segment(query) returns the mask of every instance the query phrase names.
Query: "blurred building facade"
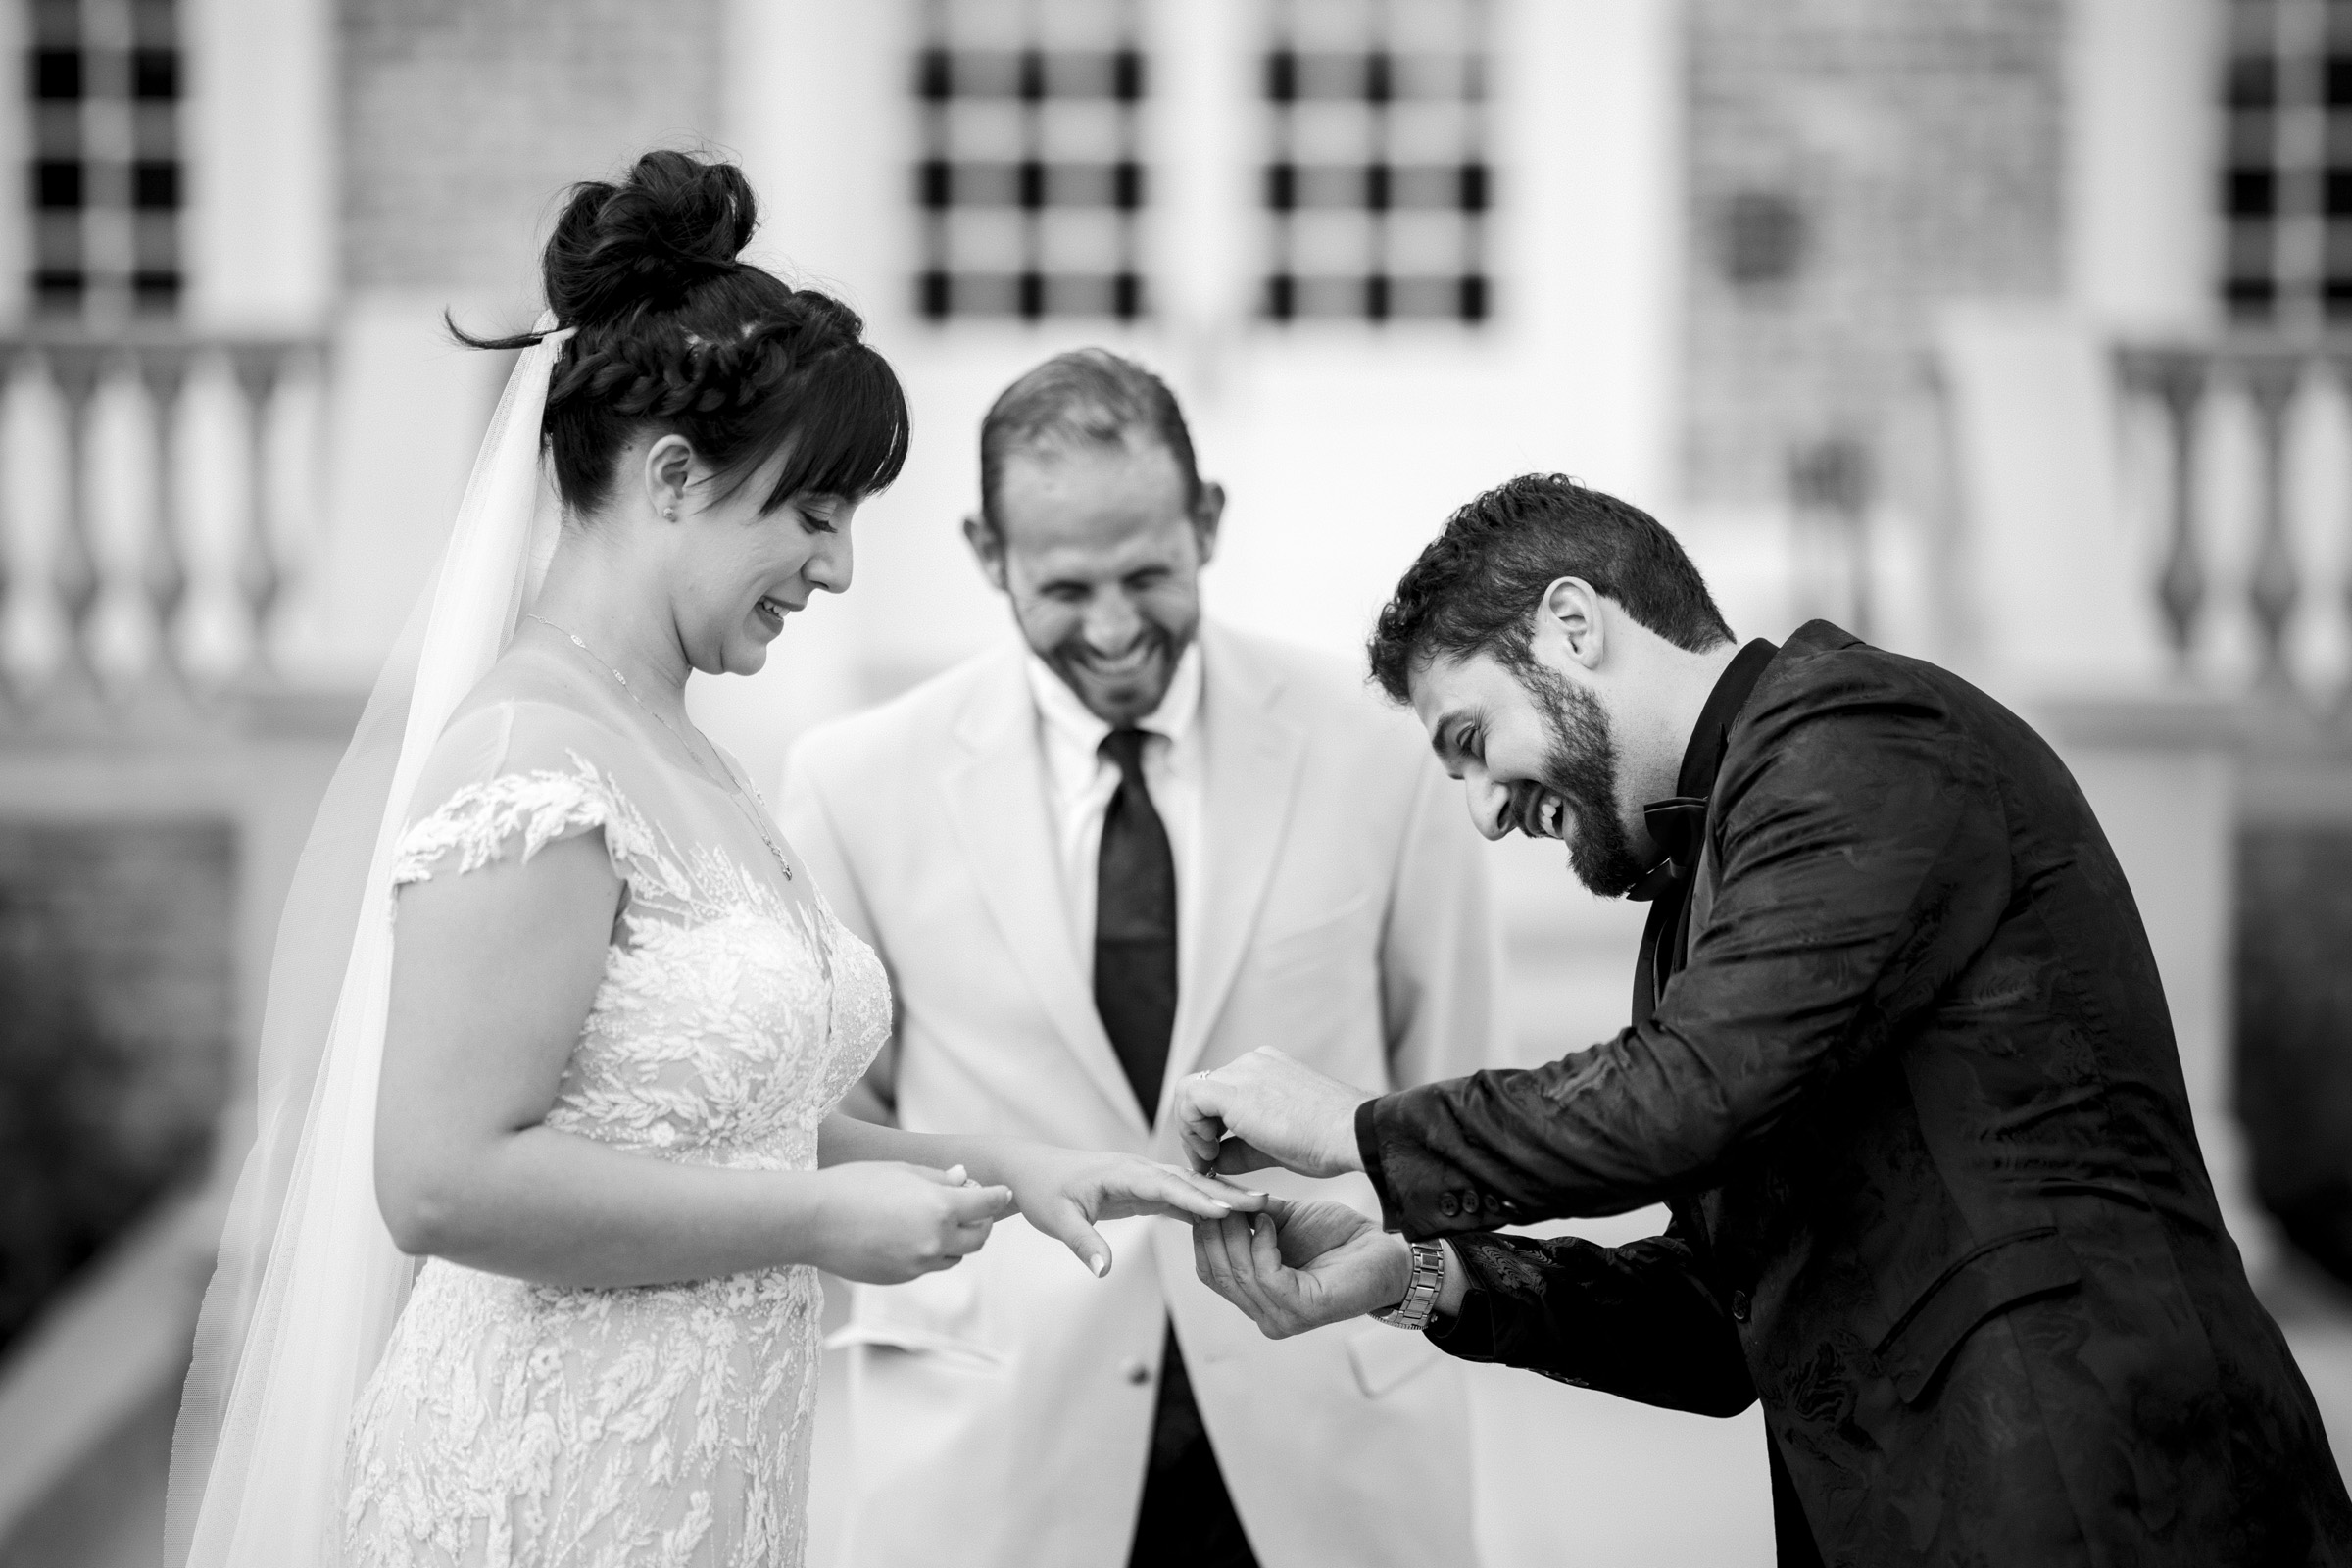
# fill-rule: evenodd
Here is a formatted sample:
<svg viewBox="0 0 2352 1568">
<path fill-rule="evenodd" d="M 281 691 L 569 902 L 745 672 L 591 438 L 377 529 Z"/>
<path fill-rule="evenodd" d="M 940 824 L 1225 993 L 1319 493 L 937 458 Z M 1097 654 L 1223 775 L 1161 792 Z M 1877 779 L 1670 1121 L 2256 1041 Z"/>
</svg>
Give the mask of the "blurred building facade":
<svg viewBox="0 0 2352 1568">
<path fill-rule="evenodd" d="M 956 534 L 976 494 L 976 423 L 998 387 L 1049 352 L 1100 341 L 1152 363 L 1185 399 L 1204 469 L 1232 494 L 1210 612 L 1350 655 L 1394 578 L 1455 504 L 1514 471 L 1563 469 L 1645 505 L 1690 544 L 1740 633 L 1779 636 L 1814 613 L 1961 669 L 2031 713 L 2077 769 L 2125 858 L 2159 950 L 2217 1183 L 2257 1272 L 2291 1267 L 2268 1214 L 2352 1264 L 2352 997 L 2340 975 L 2352 906 L 2327 868 L 2352 863 L 2352 415 L 2335 322 L 2352 305 L 2352 6 L 2322 0 L 18 0 L 0 9 L 0 50 L 20 63 L 0 117 L 0 1119 L 12 1171 L 0 1339 L 0 1563 L 147 1561 L 160 1451 L 223 1180 L 233 1174 L 278 898 L 368 681 L 428 576 L 508 363 L 453 346 L 440 320 L 513 331 L 534 318 L 536 252 L 564 187 L 659 143 L 738 157 L 766 204 L 754 257 L 856 304 L 909 388 L 916 440 L 904 479 L 859 516 L 858 590 L 798 618 L 760 678 L 697 685 L 697 713 L 765 777 L 808 722 L 883 698 L 1008 631 Z M 1557 1055 L 1620 1025 L 1638 911 L 1587 900 L 1540 851 L 1498 851 L 1524 1060 Z M 1596 1561 L 1760 1560 L 1761 1465 L 1722 1510 L 1588 1543 Z M 1502 1521 L 1486 1544 L 1495 1563 L 1548 1561 L 1540 1523 Z M 2297 1347 L 2352 1383 L 2352 1340 L 2317 1318 Z M 1686 1447 L 1747 1468 L 1746 1446 Z"/>
</svg>

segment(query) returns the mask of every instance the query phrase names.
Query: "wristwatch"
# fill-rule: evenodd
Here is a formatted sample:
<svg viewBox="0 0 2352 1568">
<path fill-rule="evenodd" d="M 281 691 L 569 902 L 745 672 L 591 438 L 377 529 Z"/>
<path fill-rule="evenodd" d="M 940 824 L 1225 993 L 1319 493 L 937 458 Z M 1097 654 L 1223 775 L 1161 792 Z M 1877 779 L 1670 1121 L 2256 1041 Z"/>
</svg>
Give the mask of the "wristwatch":
<svg viewBox="0 0 2352 1568">
<path fill-rule="evenodd" d="M 1397 1328 L 1418 1332 L 1427 1327 L 1435 1311 L 1443 1287 L 1446 1257 L 1442 1245 L 1435 1243 L 1411 1243 L 1412 1269 L 1407 1289 L 1401 1301 L 1395 1307 L 1371 1314 L 1379 1321 Z"/>
</svg>

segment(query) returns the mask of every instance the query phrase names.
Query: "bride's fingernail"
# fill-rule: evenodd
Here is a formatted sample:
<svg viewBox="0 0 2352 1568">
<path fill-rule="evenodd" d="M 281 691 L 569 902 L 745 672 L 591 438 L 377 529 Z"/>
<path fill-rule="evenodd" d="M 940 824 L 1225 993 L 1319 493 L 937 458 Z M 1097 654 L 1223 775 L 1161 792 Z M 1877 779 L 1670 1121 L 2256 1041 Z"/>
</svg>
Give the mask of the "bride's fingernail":
<svg viewBox="0 0 2352 1568">
<path fill-rule="evenodd" d="M 1098 1255 L 1091 1259 L 1089 1265 L 1093 1273 L 1099 1278 L 1103 1277 L 1106 1273 L 1108 1265 L 1106 1259 Z"/>
</svg>

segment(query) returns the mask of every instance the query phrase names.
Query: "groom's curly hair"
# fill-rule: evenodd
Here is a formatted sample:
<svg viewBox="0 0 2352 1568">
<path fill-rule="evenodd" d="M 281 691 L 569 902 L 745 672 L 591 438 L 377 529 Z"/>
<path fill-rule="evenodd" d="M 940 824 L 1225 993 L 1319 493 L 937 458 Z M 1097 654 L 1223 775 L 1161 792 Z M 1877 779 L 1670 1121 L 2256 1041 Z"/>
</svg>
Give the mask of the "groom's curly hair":
<svg viewBox="0 0 2352 1568">
<path fill-rule="evenodd" d="M 1536 610 L 1551 582 L 1575 576 L 1622 607 L 1634 620 L 1679 647 L 1698 653 L 1730 641 L 1733 635 L 1693 563 L 1673 536 L 1644 511 L 1557 473 L 1521 475 L 1482 494 L 1458 510 L 1399 581 L 1367 645 L 1372 676 L 1393 700 L 1409 703 L 1411 677 L 1437 659 L 1491 654 L 1514 670 L 1527 667 Z"/>
<path fill-rule="evenodd" d="M 645 427 L 683 435 L 730 492 L 781 449 L 788 454 L 762 504 L 770 512 L 798 493 L 860 497 L 891 484 L 906 462 L 908 407 L 895 372 L 862 336 L 862 321 L 848 306 L 817 290 L 794 288 L 763 269 L 738 259 L 759 222 L 754 192 L 739 167 L 672 150 L 647 152 L 618 181 L 588 181 L 572 187 L 545 249 L 541 270 L 546 299 L 559 326 L 576 329 L 553 369 L 543 429 L 563 500 L 574 515 L 595 514 L 610 498 L 619 449 Z M 536 341 L 540 333 L 477 339 L 449 322 L 453 335 L 470 346 L 511 350 Z"/>
</svg>

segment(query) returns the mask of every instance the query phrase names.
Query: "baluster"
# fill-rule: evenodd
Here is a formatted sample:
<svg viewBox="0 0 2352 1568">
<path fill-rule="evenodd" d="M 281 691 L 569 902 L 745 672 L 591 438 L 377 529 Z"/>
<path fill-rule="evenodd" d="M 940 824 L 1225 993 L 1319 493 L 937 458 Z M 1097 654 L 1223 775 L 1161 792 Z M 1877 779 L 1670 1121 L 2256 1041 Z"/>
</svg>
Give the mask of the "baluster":
<svg viewBox="0 0 2352 1568">
<path fill-rule="evenodd" d="M 187 564 L 188 588 L 175 645 L 179 662 L 193 688 L 215 691 L 243 671 L 255 660 L 257 639 L 249 617 L 240 573 L 259 476 L 252 472 L 247 402 L 225 354 L 206 351 L 193 361 L 183 392 L 174 489 L 180 500 L 181 545 Z"/>
<path fill-rule="evenodd" d="M 153 466 L 157 446 L 153 411 L 134 364 L 121 355 L 106 367 L 91 400 L 84 452 L 87 539 L 96 566 L 99 587 L 86 631 L 87 657 L 103 690 L 120 697 L 156 665 L 161 640 L 147 587 L 160 477 Z"/>
<path fill-rule="evenodd" d="M 68 633 L 69 667 L 86 672 L 91 669 L 87 627 L 100 583 L 89 541 L 89 491 L 86 456 L 90 443 L 91 413 L 103 361 L 99 349 L 62 345 L 49 351 L 50 369 L 65 412 L 65 480 L 50 558 L 56 596 Z"/>
<path fill-rule="evenodd" d="M 5 489 L 14 469 L 6 450 L 6 434 L 15 400 L 7 395 L 22 358 L 13 346 L 0 345 L 0 670 L 7 669 L 7 652 L 13 639 L 14 624 L 18 617 L 16 604 L 25 577 L 19 565 L 20 554 L 19 538 L 23 530 L 23 519 Z"/>
<path fill-rule="evenodd" d="M 2194 350 L 2161 350 L 2128 355 L 2124 361 L 2127 378 L 2144 387 L 2164 412 L 2170 451 L 2171 487 L 2165 554 L 2155 586 L 2178 669 L 2184 674 L 2192 667 L 2195 639 L 2206 590 L 2206 577 L 2200 552 L 2198 507 L 2198 416 L 2208 378 L 2205 357 Z"/>
<path fill-rule="evenodd" d="M 270 646 L 268 632 L 284 583 L 274 543 L 275 528 L 270 431 L 276 388 L 286 351 L 277 345 L 254 345 L 233 350 L 234 368 L 247 404 L 248 470 L 254 477 L 239 560 L 238 578 L 249 608 L 249 622 L 255 630 L 257 650 L 266 656 Z"/>
<path fill-rule="evenodd" d="M 2345 544 L 2340 563 L 2342 577 L 2339 593 L 2341 611 L 2346 621 L 2346 642 L 2352 644 L 2352 510 L 2348 510 L 2343 523 Z M 2337 352 L 2329 357 L 2328 364 L 2336 379 L 2347 414 L 2352 414 L 2352 352 Z M 2352 667 L 2347 667 L 2336 699 L 2340 717 L 2352 722 Z"/>
<path fill-rule="evenodd" d="M 2345 543 L 2341 560 L 2342 578 L 2340 591 L 2341 609 L 2344 617 L 2347 643 L 2352 643 L 2352 513 L 2348 513 L 2345 530 Z M 2338 696 L 2339 717 L 2352 721 L 2352 665 L 2348 665 Z"/>
<path fill-rule="evenodd" d="M 2256 418 L 2259 441 L 2258 535 L 2248 585 L 2248 599 L 2261 641 L 2259 684 L 2276 692 L 2292 688 L 2287 663 L 2285 634 L 2299 592 L 2299 581 L 2288 534 L 2287 424 L 2302 369 L 2300 359 L 2287 352 L 2258 354 L 2244 364 L 2244 380 Z"/>
<path fill-rule="evenodd" d="M 276 580 L 268 622 L 261 627 L 264 660 L 280 668 L 279 660 L 303 662 L 305 570 L 312 558 L 323 510 L 319 466 L 324 413 L 323 357 L 308 347 L 289 346 L 282 354 L 270 405 L 262 516 Z"/>
<path fill-rule="evenodd" d="M 20 702 L 43 692 L 74 657 L 74 631 L 59 592 L 58 557 L 70 504 L 68 414 L 47 361 L 37 353 L 14 354 L 8 368 L 4 403 L 0 403 L 0 522 L 4 522 L 9 586 L 0 618 L 0 668 Z"/>
<path fill-rule="evenodd" d="M 175 652 L 172 635 L 189 581 L 179 540 L 181 524 L 176 487 L 172 482 L 180 438 L 180 400 L 187 369 L 188 350 L 176 344 L 147 346 L 138 351 L 138 378 L 146 395 L 153 440 L 150 471 L 153 475 L 152 504 L 145 532 L 141 580 L 157 636 L 155 646 L 163 674 L 177 675 Z"/>
</svg>

